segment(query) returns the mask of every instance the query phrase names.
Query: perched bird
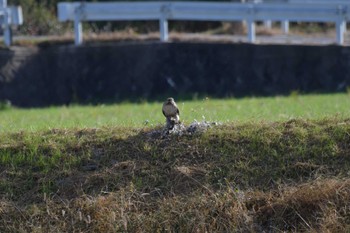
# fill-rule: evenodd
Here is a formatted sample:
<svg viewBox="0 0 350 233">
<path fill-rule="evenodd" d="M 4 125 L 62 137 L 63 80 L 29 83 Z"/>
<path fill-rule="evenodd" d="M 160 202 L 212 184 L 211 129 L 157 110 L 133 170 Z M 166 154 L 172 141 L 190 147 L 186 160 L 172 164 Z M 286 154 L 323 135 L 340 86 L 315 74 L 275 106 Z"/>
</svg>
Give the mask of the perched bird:
<svg viewBox="0 0 350 233">
<path fill-rule="evenodd" d="M 177 124 L 178 124 L 180 119 L 179 114 L 179 110 L 173 98 L 169 97 L 163 104 L 162 111 L 164 115 L 166 118 L 166 125 L 168 129 L 172 129 L 176 123 Z"/>
</svg>

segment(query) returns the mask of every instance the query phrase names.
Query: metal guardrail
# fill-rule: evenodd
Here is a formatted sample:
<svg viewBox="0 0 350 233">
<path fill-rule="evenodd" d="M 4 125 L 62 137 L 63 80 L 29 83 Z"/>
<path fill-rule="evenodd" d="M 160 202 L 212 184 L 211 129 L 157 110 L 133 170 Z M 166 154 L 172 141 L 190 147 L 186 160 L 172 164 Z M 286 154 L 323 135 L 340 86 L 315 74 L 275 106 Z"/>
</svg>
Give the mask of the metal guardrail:
<svg viewBox="0 0 350 233">
<path fill-rule="evenodd" d="M 75 37 L 75 44 L 78 45 L 82 43 L 82 21 L 119 20 L 159 20 L 160 28 L 160 37 L 161 41 L 168 41 L 168 20 L 220 21 L 239 21 L 246 20 L 248 27 L 248 40 L 253 43 L 256 41 L 255 30 L 255 21 L 260 21 L 271 20 L 275 21 L 318 22 L 334 22 L 336 25 L 336 40 L 338 44 L 344 44 L 344 34 L 346 27 L 346 22 L 350 20 L 350 0 L 349 3 L 334 4 L 331 2 L 326 4 L 302 3 L 240 3 L 218 2 L 112 2 L 86 3 L 72 2 L 64 2 L 58 3 L 58 15 L 59 21 L 74 21 Z"/>
<path fill-rule="evenodd" d="M 248 1 L 252 1 L 255 3 L 284 3 L 291 4 L 289 3 L 296 4 L 335 4 L 340 5 L 345 4 L 349 5 L 350 0 L 245 0 Z M 289 21 L 286 20 L 281 22 L 282 30 L 286 35 L 289 31 Z M 268 21 L 264 21 L 265 27 L 271 29 L 272 27 L 272 21 L 270 20 L 266 20 Z M 346 30 L 346 23 L 345 25 L 345 32 Z"/>
<path fill-rule="evenodd" d="M 2 26 L 4 37 L 4 42 L 6 46 L 10 46 L 12 42 L 12 33 L 11 26 L 15 26 L 23 24 L 23 17 L 22 10 L 20 6 L 7 6 L 7 0 L 0 0 L 0 25 Z"/>
</svg>

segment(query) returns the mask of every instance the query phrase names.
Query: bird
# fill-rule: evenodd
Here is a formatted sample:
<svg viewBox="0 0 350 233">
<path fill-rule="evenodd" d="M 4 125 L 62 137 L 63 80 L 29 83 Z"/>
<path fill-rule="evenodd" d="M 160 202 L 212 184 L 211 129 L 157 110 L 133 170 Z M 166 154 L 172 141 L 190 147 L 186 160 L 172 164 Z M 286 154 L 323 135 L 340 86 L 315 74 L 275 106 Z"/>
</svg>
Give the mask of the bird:
<svg viewBox="0 0 350 233">
<path fill-rule="evenodd" d="M 162 111 L 164 115 L 166 118 L 166 125 L 168 129 L 172 129 L 175 125 L 176 124 L 178 124 L 180 120 L 179 113 L 180 115 L 179 110 L 176 103 L 172 97 L 170 97 L 163 103 L 162 110 Z"/>
</svg>

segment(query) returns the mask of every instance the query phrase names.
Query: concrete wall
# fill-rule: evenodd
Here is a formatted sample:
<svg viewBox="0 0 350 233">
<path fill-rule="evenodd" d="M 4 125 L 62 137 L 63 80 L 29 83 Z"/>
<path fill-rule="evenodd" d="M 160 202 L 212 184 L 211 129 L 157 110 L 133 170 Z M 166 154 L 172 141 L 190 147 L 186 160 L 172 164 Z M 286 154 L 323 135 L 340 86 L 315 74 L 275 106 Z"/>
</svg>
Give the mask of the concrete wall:
<svg viewBox="0 0 350 233">
<path fill-rule="evenodd" d="M 14 47 L 0 50 L 0 100 L 10 100 L 14 105 L 26 107 L 68 104 L 74 102 L 83 103 L 112 102 L 125 100 L 150 99 L 168 96 L 190 96 L 196 93 L 200 95 L 208 95 L 212 97 L 289 94 L 291 91 L 298 90 L 303 93 L 318 92 L 335 92 L 344 91 L 350 84 L 350 47 L 332 46 L 261 45 L 241 44 L 185 43 L 164 43 L 154 42 L 134 43 L 130 42 L 121 44 L 93 44 L 76 47 L 69 45 L 54 45 L 43 47 Z"/>
</svg>

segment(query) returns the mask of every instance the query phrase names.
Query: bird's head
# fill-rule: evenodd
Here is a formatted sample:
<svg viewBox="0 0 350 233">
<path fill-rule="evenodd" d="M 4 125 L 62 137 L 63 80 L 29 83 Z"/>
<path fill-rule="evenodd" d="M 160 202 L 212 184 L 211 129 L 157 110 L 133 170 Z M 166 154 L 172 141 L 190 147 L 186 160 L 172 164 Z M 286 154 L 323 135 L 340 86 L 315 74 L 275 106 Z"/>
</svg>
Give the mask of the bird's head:
<svg viewBox="0 0 350 233">
<path fill-rule="evenodd" d="M 167 100 L 168 103 L 173 103 L 174 101 L 175 100 L 171 97 L 170 96 Z"/>
</svg>

